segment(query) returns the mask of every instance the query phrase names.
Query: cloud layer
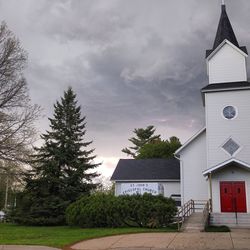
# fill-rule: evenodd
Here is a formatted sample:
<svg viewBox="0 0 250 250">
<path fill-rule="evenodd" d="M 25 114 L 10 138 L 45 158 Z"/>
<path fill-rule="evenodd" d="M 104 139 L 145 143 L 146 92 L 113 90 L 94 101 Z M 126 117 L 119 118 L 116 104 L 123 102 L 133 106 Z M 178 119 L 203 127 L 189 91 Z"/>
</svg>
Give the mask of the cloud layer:
<svg viewBox="0 0 250 250">
<path fill-rule="evenodd" d="M 164 138 L 174 135 L 178 136 L 184 141 L 204 124 L 204 113 L 199 90 L 207 84 L 206 68 L 204 55 L 206 50 L 212 46 L 220 14 L 220 1 L 176 0 L 69 0 L 27 0 L 23 1 L 15 0 L 0 0 L 0 19 L 5 20 L 11 29 L 20 39 L 23 46 L 29 53 L 29 65 L 26 71 L 26 76 L 29 83 L 32 101 L 44 107 L 45 117 L 41 119 L 39 124 L 41 132 L 48 127 L 47 117 L 53 114 L 53 104 L 62 94 L 69 84 L 77 92 L 79 103 L 82 107 L 83 114 L 87 116 L 87 139 L 94 140 L 94 146 L 98 155 L 107 159 L 112 158 L 125 157 L 121 152 L 122 148 L 128 145 L 127 139 L 132 136 L 132 129 L 140 127 L 144 127 L 150 124 L 155 125 L 159 134 Z M 240 44 L 250 47 L 250 18 L 249 14 L 250 6 L 247 0 L 228 1 L 228 12 Z"/>
</svg>

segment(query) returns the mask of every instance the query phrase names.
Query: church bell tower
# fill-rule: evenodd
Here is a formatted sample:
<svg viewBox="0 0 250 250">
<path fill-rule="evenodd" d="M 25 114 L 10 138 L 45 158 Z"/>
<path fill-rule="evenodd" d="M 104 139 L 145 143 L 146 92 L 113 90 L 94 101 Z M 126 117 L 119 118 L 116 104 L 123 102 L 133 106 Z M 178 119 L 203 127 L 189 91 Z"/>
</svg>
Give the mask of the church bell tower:
<svg viewBox="0 0 250 250">
<path fill-rule="evenodd" d="M 240 46 L 238 42 L 227 14 L 225 3 L 221 5 L 221 14 L 214 42 L 212 49 L 206 51 L 207 72 L 209 80 L 209 84 L 201 90 L 205 107 L 206 116 L 207 146 L 207 169 L 231 159 L 238 159 L 242 161 L 250 163 L 250 84 L 247 80 L 247 75 L 246 62 L 248 55 L 247 50 L 245 46 Z"/>
</svg>

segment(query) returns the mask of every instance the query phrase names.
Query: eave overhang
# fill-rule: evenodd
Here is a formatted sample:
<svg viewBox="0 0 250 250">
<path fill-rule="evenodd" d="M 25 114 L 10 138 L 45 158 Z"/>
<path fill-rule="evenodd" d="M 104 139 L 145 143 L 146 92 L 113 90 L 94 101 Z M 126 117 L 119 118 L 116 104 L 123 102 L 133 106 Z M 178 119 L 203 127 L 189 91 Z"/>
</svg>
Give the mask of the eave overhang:
<svg viewBox="0 0 250 250">
<path fill-rule="evenodd" d="M 203 106 L 205 106 L 205 93 L 219 92 L 234 91 L 250 90 L 250 83 L 248 82 L 230 82 L 228 83 L 219 83 L 209 84 L 203 88 L 201 90 L 202 99 L 203 103 Z"/>
</svg>

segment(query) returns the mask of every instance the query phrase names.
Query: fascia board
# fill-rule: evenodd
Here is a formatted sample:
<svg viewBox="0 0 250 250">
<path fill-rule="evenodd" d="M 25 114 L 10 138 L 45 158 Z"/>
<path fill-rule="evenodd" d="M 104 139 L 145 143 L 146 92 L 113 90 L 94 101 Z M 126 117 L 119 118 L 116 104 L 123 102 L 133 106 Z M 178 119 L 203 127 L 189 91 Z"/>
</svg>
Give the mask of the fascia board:
<svg viewBox="0 0 250 250">
<path fill-rule="evenodd" d="M 215 92 L 230 91 L 244 90 L 248 90 L 250 89 L 250 85 L 249 87 L 243 87 L 227 88 L 221 88 L 215 89 L 205 90 L 201 90 L 201 93 Z"/>
</svg>

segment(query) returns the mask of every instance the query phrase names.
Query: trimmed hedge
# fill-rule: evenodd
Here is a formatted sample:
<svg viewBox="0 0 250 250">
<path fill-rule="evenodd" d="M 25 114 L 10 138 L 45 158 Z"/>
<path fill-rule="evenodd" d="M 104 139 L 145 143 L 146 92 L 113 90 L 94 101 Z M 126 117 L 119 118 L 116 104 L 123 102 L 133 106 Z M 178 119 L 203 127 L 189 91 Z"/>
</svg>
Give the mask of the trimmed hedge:
<svg viewBox="0 0 250 250">
<path fill-rule="evenodd" d="M 66 211 L 66 220 L 69 225 L 79 226 L 84 228 L 97 227 L 123 227 L 127 226 L 136 227 L 163 227 L 168 225 L 172 222 L 177 210 L 174 200 L 160 196 L 153 196 L 149 194 L 127 196 L 119 196 L 117 197 L 110 194 L 97 193 L 92 195 L 83 197 L 69 206 Z"/>
</svg>

